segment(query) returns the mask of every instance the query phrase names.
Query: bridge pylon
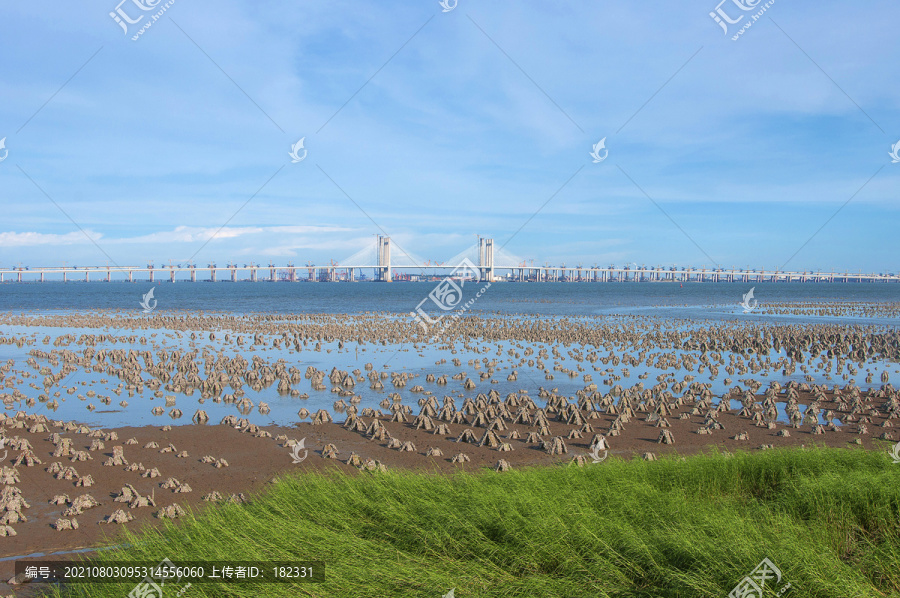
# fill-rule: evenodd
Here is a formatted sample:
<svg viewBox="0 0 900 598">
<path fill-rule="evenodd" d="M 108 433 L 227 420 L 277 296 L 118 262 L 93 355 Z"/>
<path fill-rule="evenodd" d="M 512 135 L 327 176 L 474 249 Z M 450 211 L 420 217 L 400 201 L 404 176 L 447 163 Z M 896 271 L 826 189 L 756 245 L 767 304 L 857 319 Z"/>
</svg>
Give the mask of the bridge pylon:
<svg viewBox="0 0 900 598">
<path fill-rule="evenodd" d="M 494 279 L 494 252 L 493 239 L 479 237 L 478 261 L 479 275 L 481 280 L 486 280 L 492 282 Z"/>
<path fill-rule="evenodd" d="M 377 240 L 377 247 L 376 251 L 377 259 L 376 275 L 375 277 L 376 281 L 387 282 L 392 281 L 391 257 L 390 252 L 390 237 L 378 235 Z"/>
</svg>

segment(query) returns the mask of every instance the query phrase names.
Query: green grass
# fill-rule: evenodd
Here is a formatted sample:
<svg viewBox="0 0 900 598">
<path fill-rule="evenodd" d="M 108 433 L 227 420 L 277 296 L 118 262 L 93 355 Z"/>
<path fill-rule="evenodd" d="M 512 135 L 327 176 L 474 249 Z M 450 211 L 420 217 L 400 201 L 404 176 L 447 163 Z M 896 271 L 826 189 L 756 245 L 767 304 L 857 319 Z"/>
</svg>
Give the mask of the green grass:
<svg viewBox="0 0 900 598">
<path fill-rule="evenodd" d="M 283 479 L 248 505 L 224 505 L 159 529 L 128 537 L 132 547 L 101 553 L 97 560 L 184 561 L 211 560 L 324 560 L 327 580 L 320 584 L 192 585 L 183 596 L 250 597 L 260 596 L 411 597 L 439 598 L 454 587 L 456 597 L 723 597 L 766 556 L 774 561 L 793 588 L 785 595 L 827 597 L 900 596 L 900 465 L 892 465 L 885 452 L 815 448 L 778 450 L 732 455 L 709 454 L 651 462 L 610 460 L 585 467 L 548 467 L 449 475 L 402 472 L 348 476 L 339 473 L 307 474 Z M 135 584 L 70 585 L 64 596 L 124 597 Z"/>
</svg>

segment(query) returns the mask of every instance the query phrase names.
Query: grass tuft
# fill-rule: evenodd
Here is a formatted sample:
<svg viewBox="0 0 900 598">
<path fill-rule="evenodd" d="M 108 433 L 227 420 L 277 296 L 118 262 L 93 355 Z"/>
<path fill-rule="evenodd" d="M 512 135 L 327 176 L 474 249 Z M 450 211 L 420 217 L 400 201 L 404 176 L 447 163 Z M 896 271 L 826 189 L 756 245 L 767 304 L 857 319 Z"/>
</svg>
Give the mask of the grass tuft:
<svg viewBox="0 0 900 598">
<path fill-rule="evenodd" d="M 248 505 L 221 505 L 177 523 L 125 538 L 130 548 L 109 550 L 93 557 L 98 561 L 221 560 L 325 560 L 327 581 L 320 584 L 195 584 L 183 594 L 187 597 L 368 597 L 401 596 L 438 598 L 454 587 L 456 597 L 723 597 L 766 556 L 775 563 L 792 586 L 789 596 L 832 597 L 900 596 L 900 470 L 884 453 L 840 449 L 798 448 L 729 455 L 715 453 L 650 461 L 609 459 L 599 466 L 523 468 L 503 473 L 487 471 L 446 475 L 400 471 L 351 477 L 337 472 L 286 477 Z M 123 597 L 135 584 L 80 584 L 50 591 L 53 596 Z"/>
</svg>

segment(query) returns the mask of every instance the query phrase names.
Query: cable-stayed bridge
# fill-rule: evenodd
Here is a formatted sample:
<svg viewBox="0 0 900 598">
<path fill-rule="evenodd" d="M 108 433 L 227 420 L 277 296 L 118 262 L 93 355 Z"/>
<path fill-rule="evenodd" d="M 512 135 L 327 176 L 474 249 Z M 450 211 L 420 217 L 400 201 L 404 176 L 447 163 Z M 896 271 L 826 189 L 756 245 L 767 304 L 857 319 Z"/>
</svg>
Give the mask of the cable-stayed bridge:
<svg viewBox="0 0 900 598">
<path fill-rule="evenodd" d="M 224 267 L 211 262 L 205 266 L 189 263 L 154 266 L 152 262 L 144 266 L 90 266 L 28 267 L 20 264 L 14 267 L 0 267 L 0 282 L 43 282 L 51 278 L 66 281 L 190 282 L 247 281 L 327 282 L 425 280 L 449 276 L 473 278 L 492 281 L 541 282 L 872 282 L 900 282 L 900 275 L 893 273 L 876 273 L 821 271 L 791 271 L 711 267 L 639 266 L 635 264 L 600 266 L 534 264 L 494 246 L 494 239 L 479 237 L 478 242 L 444 262 L 424 260 L 392 243 L 389 236 L 377 236 L 375 243 L 339 262 L 331 261 L 325 265 L 289 263 L 285 265 L 228 262 Z"/>
</svg>

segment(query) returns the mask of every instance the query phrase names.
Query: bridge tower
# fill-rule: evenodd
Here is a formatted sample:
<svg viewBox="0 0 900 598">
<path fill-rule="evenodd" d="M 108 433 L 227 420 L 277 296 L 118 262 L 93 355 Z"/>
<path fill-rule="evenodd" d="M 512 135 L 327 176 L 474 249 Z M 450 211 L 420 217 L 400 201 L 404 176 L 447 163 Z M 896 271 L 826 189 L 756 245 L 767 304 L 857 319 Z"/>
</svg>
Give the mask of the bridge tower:
<svg viewBox="0 0 900 598">
<path fill-rule="evenodd" d="M 376 251 L 377 259 L 377 265 L 375 275 L 376 281 L 389 282 L 392 280 L 392 275 L 390 249 L 390 237 L 379 235 L 377 238 L 377 247 Z"/>
<path fill-rule="evenodd" d="M 493 239 L 479 237 L 478 265 L 480 280 L 494 281 L 494 254 Z"/>
</svg>

